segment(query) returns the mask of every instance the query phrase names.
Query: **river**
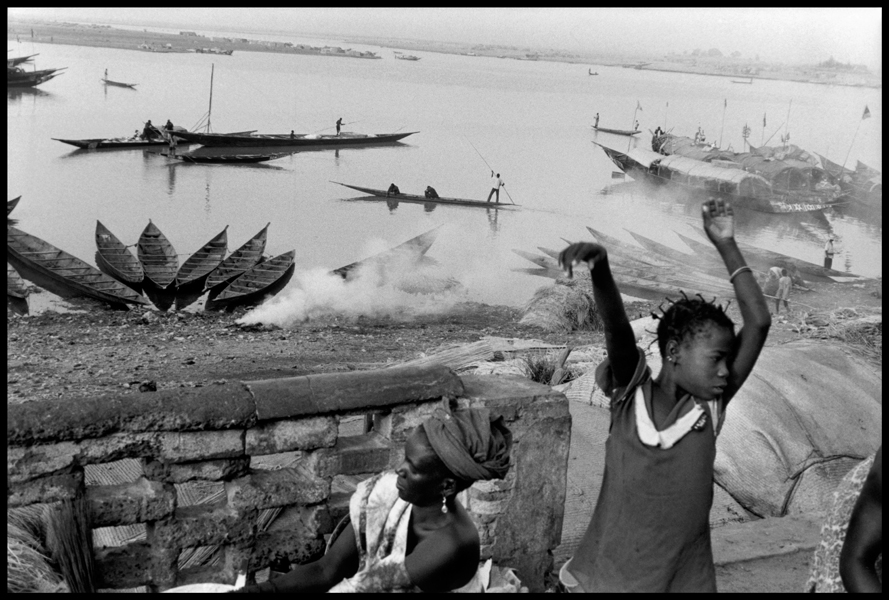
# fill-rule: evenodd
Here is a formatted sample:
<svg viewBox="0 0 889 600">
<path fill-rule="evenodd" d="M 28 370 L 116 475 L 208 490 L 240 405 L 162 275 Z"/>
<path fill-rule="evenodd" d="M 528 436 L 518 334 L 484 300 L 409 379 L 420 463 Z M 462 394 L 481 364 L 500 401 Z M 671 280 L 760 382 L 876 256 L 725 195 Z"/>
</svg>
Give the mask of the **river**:
<svg viewBox="0 0 889 600">
<path fill-rule="evenodd" d="M 633 142 L 648 147 L 649 131 L 660 125 L 689 136 L 701 125 L 711 139 L 742 148 L 741 128 L 747 123 L 755 146 L 789 121 L 792 141 L 806 149 L 852 165 L 859 159 L 881 170 L 882 90 L 759 80 L 752 85 L 732 84 L 730 78 L 644 71 L 612 67 L 462 56 L 412 51 L 421 61 L 393 60 L 393 50 L 363 45 L 384 57 L 380 60 L 243 52 L 221 56 L 10 42 L 14 55 L 38 53 L 36 68 L 67 67 L 63 75 L 32 90 L 8 89 L 8 198 L 24 196 L 15 212 L 20 228 L 92 263 L 97 218 L 127 244 L 134 244 L 150 218 L 185 258 L 228 225 L 229 249 L 235 249 L 270 221 L 267 251 L 272 256 L 295 248 L 297 272 L 343 266 L 441 225 L 440 236 L 427 255 L 440 263 L 443 272 L 464 284 L 466 299 L 521 307 L 546 280 L 516 270 L 534 266 L 511 251 L 564 247 L 563 239 L 590 239 L 586 224 L 632 242 L 628 229 L 688 252 L 674 231 L 685 234 L 700 226 L 699 205 L 673 193 L 661 194 L 611 178 L 616 169 L 592 140 L 626 146 L 627 138 L 594 133 L 590 126 L 597 111 L 602 126 L 629 129 L 635 112 L 645 134 Z M 365 133 L 417 131 L 398 146 L 301 152 L 260 166 L 187 165 L 144 151 L 78 151 L 51 138 L 111 137 L 132 134 L 148 119 L 159 125 L 168 120 L 191 129 L 209 109 L 211 66 L 215 64 L 212 107 L 212 131 L 329 133 L 340 116 L 347 125 L 344 130 Z M 739 211 L 737 236 L 741 240 L 820 264 L 826 236 L 834 235 L 839 252 L 833 267 L 867 276 L 882 275 L 882 216 L 836 209 L 813 215 L 770 215 Z M 499 211 L 453 207 L 343 201 L 359 195 L 330 181 L 384 189 L 394 181 L 403 192 L 420 193 L 430 184 L 443 196 L 484 199 L 490 188 L 490 167 L 501 173 L 506 185 L 500 202 L 520 204 L 521 210 Z M 106 68 L 112 80 L 138 83 L 138 91 L 106 87 L 99 82 Z M 874 117 L 859 121 L 866 104 Z M 590 66 L 600 75 L 587 76 Z"/>
</svg>

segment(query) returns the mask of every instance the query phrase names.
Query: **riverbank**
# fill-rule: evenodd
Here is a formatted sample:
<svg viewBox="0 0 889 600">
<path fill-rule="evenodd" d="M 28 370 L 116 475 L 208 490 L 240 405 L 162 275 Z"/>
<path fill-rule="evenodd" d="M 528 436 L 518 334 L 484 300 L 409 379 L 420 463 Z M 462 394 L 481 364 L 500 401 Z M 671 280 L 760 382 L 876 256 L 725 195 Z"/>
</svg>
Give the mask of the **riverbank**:
<svg viewBox="0 0 889 600">
<path fill-rule="evenodd" d="M 331 47 L 319 47 L 233 37 L 171 34 L 145 30 L 137 31 L 114 28 L 109 26 L 40 20 L 10 20 L 7 25 L 7 40 L 27 41 L 160 52 L 195 52 L 205 48 L 216 48 L 222 53 L 233 51 L 266 52 L 378 59 L 382 56 Z M 641 64 L 638 69 L 745 79 L 778 80 L 825 85 L 882 88 L 881 76 L 869 73 L 833 71 L 810 66 L 771 65 L 766 63 L 750 63 L 728 58 L 717 59 L 704 57 L 694 60 L 678 57 Z M 559 51 L 536 51 L 526 48 L 375 37 L 351 37 L 341 43 L 347 45 L 351 43 L 414 51 L 521 60 L 559 62 L 592 66 L 613 66 L 633 67 L 630 63 L 616 61 L 612 58 Z"/>
</svg>

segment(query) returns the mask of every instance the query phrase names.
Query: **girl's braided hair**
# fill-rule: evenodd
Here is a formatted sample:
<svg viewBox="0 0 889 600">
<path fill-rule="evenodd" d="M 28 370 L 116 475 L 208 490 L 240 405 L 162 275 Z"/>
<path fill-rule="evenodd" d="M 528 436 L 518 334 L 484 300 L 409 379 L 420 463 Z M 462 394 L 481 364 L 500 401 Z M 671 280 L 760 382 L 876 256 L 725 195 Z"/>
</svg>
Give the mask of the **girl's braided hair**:
<svg viewBox="0 0 889 600">
<path fill-rule="evenodd" d="M 662 357 L 665 356 L 667 343 L 671 339 L 675 339 L 680 343 L 702 331 L 711 324 L 728 329 L 734 335 L 734 323 L 726 313 L 728 302 L 724 307 L 715 303 L 715 298 L 711 301 L 707 301 L 699 294 L 691 298 L 681 291 L 683 298 L 678 300 L 666 299 L 670 304 L 668 309 L 664 310 L 662 304 L 658 307 L 662 314 L 651 313 L 654 318 L 660 320 L 657 329 L 658 346 Z"/>
</svg>

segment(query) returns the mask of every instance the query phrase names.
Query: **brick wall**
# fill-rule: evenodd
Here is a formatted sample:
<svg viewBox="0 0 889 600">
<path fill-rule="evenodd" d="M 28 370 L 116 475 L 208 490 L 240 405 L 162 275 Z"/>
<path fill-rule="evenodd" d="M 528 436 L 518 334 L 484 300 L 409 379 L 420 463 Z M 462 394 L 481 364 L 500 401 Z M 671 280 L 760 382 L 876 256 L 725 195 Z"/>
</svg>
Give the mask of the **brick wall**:
<svg viewBox="0 0 889 600">
<path fill-rule="evenodd" d="M 522 581 L 534 591 L 542 591 L 544 574 L 552 567 L 552 550 L 559 544 L 564 506 L 570 422 L 566 397 L 548 388 L 518 377 L 458 376 L 444 366 L 426 366 L 307 376 L 67 402 L 63 399 L 8 406 L 7 499 L 8 509 L 84 496 L 90 507 L 101 589 L 144 587 L 153 592 L 194 582 L 234 582 L 236 567 L 247 557 L 251 572 L 262 570 L 279 555 L 298 563 L 314 560 L 324 552 L 325 538 L 348 509 L 348 499 L 360 479 L 400 463 L 406 436 L 444 400 L 463 407 L 487 407 L 504 416 L 514 434 L 513 465 L 505 481 L 479 482 L 462 495 L 480 531 L 483 558 L 493 557 L 497 564 L 516 568 Z M 215 560 L 186 569 L 187 558 L 203 552 Z"/>
</svg>

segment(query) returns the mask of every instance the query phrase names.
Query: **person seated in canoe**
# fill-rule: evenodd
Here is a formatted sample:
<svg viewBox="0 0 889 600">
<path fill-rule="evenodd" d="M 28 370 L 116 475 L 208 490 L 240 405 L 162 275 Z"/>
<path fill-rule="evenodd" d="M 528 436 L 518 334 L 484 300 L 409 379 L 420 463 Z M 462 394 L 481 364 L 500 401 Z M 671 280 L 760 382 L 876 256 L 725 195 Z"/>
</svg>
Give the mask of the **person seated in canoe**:
<svg viewBox="0 0 889 600">
<path fill-rule="evenodd" d="M 134 134 L 130 139 L 131 141 L 135 141 L 139 139 L 140 137 L 140 133 L 138 129 L 136 130 L 135 130 Z"/>
<path fill-rule="evenodd" d="M 174 125 L 172 124 L 171 120 L 168 119 L 164 127 L 165 130 L 167 131 L 171 131 L 174 129 Z"/>
<path fill-rule="evenodd" d="M 290 135 L 290 139 L 295 139 L 295 131 L 293 130 L 291 130 Z"/>
<path fill-rule="evenodd" d="M 426 198 L 439 198 L 439 196 L 436 191 L 432 186 L 427 186 L 427 187 L 424 193 Z"/>
<path fill-rule="evenodd" d="M 453 411 L 439 406 L 430 417 L 412 432 L 405 442 L 404 459 L 395 470 L 377 474 L 359 483 L 349 503 L 350 520 L 324 556 L 315 562 L 295 566 L 291 572 L 267 582 L 238 589 L 234 593 L 305 592 L 412 592 L 483 591 L 478 577 L 480 550 L 479 534 L 467 511 L 457 499 L 457 494 L 479 480 L 503 479 L 509 470 L 512 435 L 500 416 L 495 418 L 484 408 Z"/>
<path fill-rule="evenodd" d="M 391 195 L 399 195 L 400 191 L 398 187 L 393 183 L 391 183 L 387 191 L 387 198 Z"/>
</svg>

